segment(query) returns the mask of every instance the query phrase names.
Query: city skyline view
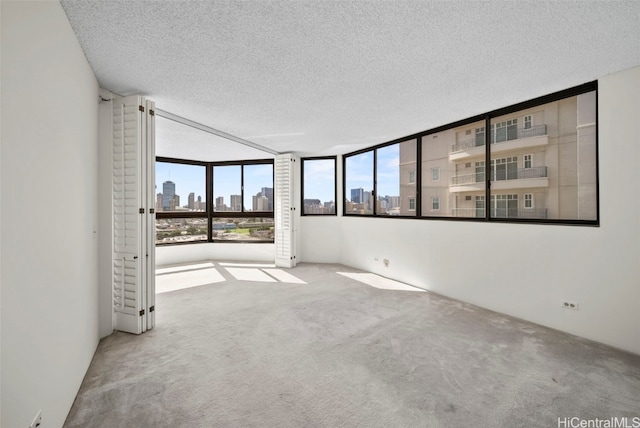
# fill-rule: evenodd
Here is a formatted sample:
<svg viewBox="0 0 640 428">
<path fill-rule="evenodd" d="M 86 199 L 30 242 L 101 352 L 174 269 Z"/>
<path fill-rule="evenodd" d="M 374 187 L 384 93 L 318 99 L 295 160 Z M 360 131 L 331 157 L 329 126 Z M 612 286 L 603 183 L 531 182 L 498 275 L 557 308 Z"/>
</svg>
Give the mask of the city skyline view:
<svg viewBox="0 0 640 428">
<path fill-rule="evenodd" d="M 175 193 L 179 198 L 181 208 L 188 204 L 188 195 L 193 192 L 195 201 L 200 195 L 202 203 L 206 202 L 206 167 L 197 165 L 191 165 L 163 162 L 156 162 L 156 173 L 155 194 L 163 193 L 163 183 L 170 181 L 175 184 Z M 262 188 L 273 189 L 273 164 L 252 164 L 244 166 L 244 202 L 245 211 L 251 211 L 253 207 L 253 197 L 262 192 Z M 213 177 L 213 197 L 214 205 L 217 198 L 223 197 L 225 206 L 231 207 L 231 195 L 241 195 L 241 165 L 230 165 L 228 166 L 215 166 Z"/>
</svg>

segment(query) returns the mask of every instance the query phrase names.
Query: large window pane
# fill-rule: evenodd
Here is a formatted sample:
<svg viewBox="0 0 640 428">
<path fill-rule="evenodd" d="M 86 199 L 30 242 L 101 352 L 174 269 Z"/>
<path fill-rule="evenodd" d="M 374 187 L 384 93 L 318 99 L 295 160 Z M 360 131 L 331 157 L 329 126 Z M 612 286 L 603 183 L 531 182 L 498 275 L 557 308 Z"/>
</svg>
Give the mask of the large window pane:
<svg viewBox="0 0 640 428">
<path fill-rule="evenodd" d="M 345 205 L 344 210 L 345 214 L 373 214 L 373 206 L 374 202 L 373 195 L 373 151 L 369 151 L 364 153 L 347 157 L 345 159 L 345 175 L 344 179 L 345 183 Z"/>
<path fill-rule="evenodd" d="M 230 211 L 239 212 L 242 210 L 241 189 L 241 165 L 231 165 L 227 166 L 213 166 L 213 180 L 214 212 L 219 212 Z"/>
<path fill-rule="evenodd" d="M 494 118 L 491 122 L 491 162 L 486 170 L 491 181 L 490 215 L 494 218 L 580 220 L 597 220 L 596 175 L 596 101 L 595 92 L 590 92 Z"/>
<path fill-rule="evenodd" d="M 302 159 L 303 182 L 302 186 L 303 192 L 303 215 L 316 214 L 336 214 L 336 208 L 335 200 L 336 196 L 336 158 L 329 159 Z"/>
<path fill-rule="evenodd" d="M 244 211 L 273 212 L 273 164 L 255 164 L 253 165 L 245 165 L 243 174 L 244 178 Z"/>
<path fill-rule="evenodd" d="M 260 241 L 273 242 L 274 238 L 274 219 L 263 217 L 239 218 L 235 217 L 231 218 L 217 217 L 212 220 L 212 235 L 213 240 L 234 241 Z"/>
<path fill-rule="evenodd" d="M 207 241 L 207 218 L 156 218 L 156 244 L 171 244 L 192 242 Z"/>
<path fill-rule="evenodd" d="M 206 171 L 205 166 L 163 162 L 156 162 L 156 212 L 182 212 L 205 211 L 206 207 L 205 177 Z"/>
<path fill-rule="evenodd" d="M 416 182 L 415 178 L 416 168 L 416 140 L 404 142 L 383 147 L 376 150 L 377 162 L 377 174 L 376 181 L 377 187 L 376 214 L 386 216 L 416 216 Z"/>
<path fill-rule="evenodd" d="M 422 138 L 422 215 L 428 217 L 449 217 L 484 218 L 485 178 L 484 172 L 485 154 L 485 121 L 479 121 L 462 126 L 427 135 Z"/>
</svg>

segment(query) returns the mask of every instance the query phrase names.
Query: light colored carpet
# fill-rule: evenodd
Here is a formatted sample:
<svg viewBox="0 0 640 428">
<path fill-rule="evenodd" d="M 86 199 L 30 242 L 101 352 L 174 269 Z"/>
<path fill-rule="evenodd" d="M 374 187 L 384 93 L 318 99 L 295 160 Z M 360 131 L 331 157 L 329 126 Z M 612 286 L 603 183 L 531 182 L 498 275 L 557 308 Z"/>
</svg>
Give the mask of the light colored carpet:
<svg viewBox="0 0 640 428">
<path fill-rule="evenodd" d="M 558 427 L 558 418 L 575 417 L 586 419 L 640 416 L 640 357 L 572 336 L 429 293 L 375 288 L 336 272 L 358 272 L 345 266 L 305 264 L 286 271 L 301 282 L 267 282 L 238 280 L 221 265 L 213 263 L 225 281 L 157 295 L 157 327 L 139 337 L 118 332 L 102 340 L 64 427 L 519 427 Z"/>
</svg>

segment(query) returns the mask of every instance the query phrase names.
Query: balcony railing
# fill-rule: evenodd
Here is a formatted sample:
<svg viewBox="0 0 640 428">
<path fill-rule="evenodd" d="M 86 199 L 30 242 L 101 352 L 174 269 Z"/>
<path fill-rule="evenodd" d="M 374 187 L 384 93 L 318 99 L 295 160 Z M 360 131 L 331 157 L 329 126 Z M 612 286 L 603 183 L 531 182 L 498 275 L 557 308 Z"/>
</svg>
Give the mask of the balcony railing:
<svg viewBox="0 0 640 428">
<path fill-rule="evenodd" d="M 491 217 L 496 218 L 510 218 L 533 219 L 547 219 L 547 209 L 545 208 L 528 209 L 506 208 L 492 208 L 491 213 Z M 478 218 L 485 218 L 485 208 L 453 208 L 451 214 L 455 217 Z"/>
<path fill-rule="evenodd" d="M 527 128 L 518 128 L 514 130 L 507 128 L 501 128 L 498 133 L 491 131 L 490 139 L 492 144 L 514 140 L 547 135 L 547 124 L 542 124 Z M 483 146 L 485 143 L 484 132 L 471 139 L 465 140 L 451 146 L 451 153 L 470 149 L 474 147 Z"/>
<path fill-rule="evenodd" d="M 547 177 L 547 166 L 540 166 L 531 168 L 503 169 L 496 171 L 491 171 L 490 181 L 525 179 L 538 178 Z M 478 173 L 474 173 L 455 176 L 451 177 L 451 185 L 460 185 L 478 183 L 485 181 L 485 172 L 480 172 Z"/>
</svg>

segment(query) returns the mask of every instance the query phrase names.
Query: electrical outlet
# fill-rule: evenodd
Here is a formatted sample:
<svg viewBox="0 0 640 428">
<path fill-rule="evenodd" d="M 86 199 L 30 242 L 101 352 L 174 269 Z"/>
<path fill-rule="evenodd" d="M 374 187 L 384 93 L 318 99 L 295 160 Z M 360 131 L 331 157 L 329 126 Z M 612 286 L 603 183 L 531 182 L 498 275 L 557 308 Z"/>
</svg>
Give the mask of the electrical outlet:
<svg viewBox="0 0 640 428">
<path fill-rule="evenodd" d="M 383 262 L 385 267 L 389 267 L 389 259 L 383 259 Z"/>
<path fill-rule="evenodd" d="M 41 411 L 40 409 L 30 425 L 29 428 L 36 428 L 41 427 L 42 420 Z"/>
<path fill-rule="evenodd" d="M 562 301 L 562 307 L 566 309 L 579 310 L 579 306 L 577 302 L 567 301 Z"/>
</svg>

